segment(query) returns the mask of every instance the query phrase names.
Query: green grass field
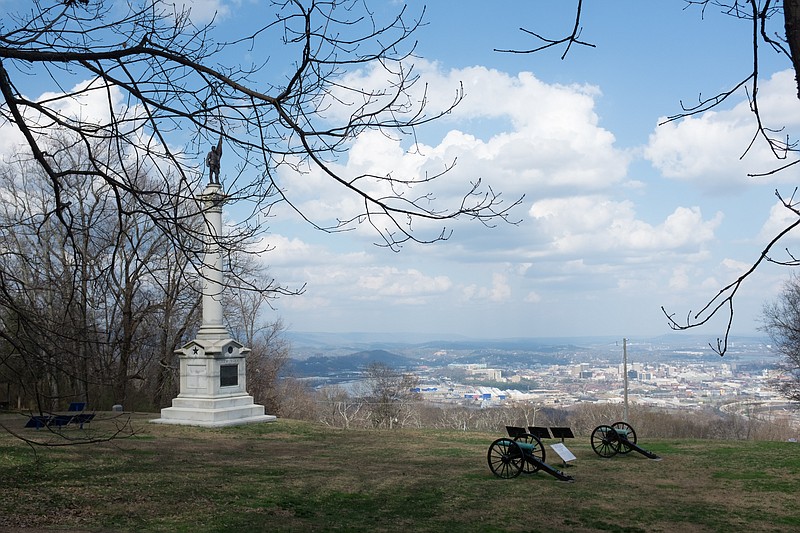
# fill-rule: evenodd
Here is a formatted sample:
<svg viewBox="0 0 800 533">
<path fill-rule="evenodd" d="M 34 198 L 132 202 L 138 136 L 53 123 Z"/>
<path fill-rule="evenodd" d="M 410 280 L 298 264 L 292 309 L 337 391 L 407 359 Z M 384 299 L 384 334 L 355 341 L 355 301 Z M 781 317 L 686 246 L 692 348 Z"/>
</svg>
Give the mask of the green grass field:
<svg viewBox="0 0 800 533">
<path fill-rule="evenodd" d="M 206 429 L 148 424 L 149 415 L 135 416 L 136 436 L 87 446 L 31 447 L 5 432 L 0 433 L 0 530 L 124 531 L 129 532 L 388 531 L 496 532 L 505 531 L 800 531 L 800 444 L 787 442 L 650 440 L 639 434 L 639 444 L 663 457 L 656 462 L 636 453 L 604 459 L 595 454 L 586 435 L 565 442 L 577 458 L 565 471 L 576 479 L 568 484 L 541 472 L 508 480 L 495 477 L 487 466 L 486 455 L 492 440 L 505 435 L 429 430 L 366 431 L 330 429 L 307 422 L 280 420 L 273 423 L 220 429 Z M 21 428 L 25 420 L 18 415 L 4 415 L 0 422 L 26 436 L 45 438 L 47 432 Z M 561 467 L 561 460 L 548 448 L 547 462 Z M 102 420 L 93 429 L 102 431 Z"/>
</svg>

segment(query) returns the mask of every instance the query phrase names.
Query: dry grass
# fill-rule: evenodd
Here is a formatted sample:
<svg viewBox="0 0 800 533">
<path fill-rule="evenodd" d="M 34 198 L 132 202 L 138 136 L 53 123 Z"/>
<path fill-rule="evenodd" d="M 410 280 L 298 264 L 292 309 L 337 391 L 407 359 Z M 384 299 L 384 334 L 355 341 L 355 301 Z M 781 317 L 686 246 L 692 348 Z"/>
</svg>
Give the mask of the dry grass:
<svg viewBox="0 0 800 533">
<path fill-rule="evenodd" d="M 800 485 L 800 444 L 783 442 L 650 440 L 639 434 L 640 444 L 664 457 L 656 462 L 634 453 L 603 460 L 592 451 L 588 437 L 566 442 L 578 459 L 566 470 L 576 481 L 567 484 L 541 473 L 505 481 L 491 475 L 485 455 L 492 440 L 502 435 L 426 430 L 375 431 L 330 429 L 305 422 L 282 420 L 273 423 L 222 429 L 206 429 L 148 424 L 149 415 L 136 415 L 137 436 L 89 446 L 32 449 L 7 433 L 0 434 L 0 528 L 88 531 L 407 531 L 732 531 L 737 530 L 800 531 L 800 506 L 795 489 Z M 5 423 L 20 430 L 24 419 L 5 414 Z M 557 466 L 561 461 L 550 451 L 547 461 Z M 26 429 L 24 435 L 45 436 L 44 432 Z"/>
</svg>

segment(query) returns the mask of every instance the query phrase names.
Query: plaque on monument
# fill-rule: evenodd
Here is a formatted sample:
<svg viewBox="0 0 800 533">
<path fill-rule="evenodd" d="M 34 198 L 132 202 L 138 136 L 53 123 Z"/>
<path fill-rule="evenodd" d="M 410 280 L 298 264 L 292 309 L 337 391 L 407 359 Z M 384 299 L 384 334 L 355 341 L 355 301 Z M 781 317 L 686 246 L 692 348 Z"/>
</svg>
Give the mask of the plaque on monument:
<svg viewBox="0 0 800 533">
<path fill-rule="evenodd" d="M 238 364 L 224 364 L 220 366 L 220 387 L 237 386 L 238 384 Z"/>
</svg>

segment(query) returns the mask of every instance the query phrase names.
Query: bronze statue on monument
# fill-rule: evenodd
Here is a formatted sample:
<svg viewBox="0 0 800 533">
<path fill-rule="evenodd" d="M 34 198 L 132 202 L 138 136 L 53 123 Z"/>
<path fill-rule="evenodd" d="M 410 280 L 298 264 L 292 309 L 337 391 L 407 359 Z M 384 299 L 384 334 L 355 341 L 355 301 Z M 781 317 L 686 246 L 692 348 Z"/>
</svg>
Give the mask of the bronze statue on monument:
<svg viewBox="0 0 800 533">
<path fill-rule="evenodd" d="M 220 163 L 222 155 L 222 135 L 220 135 L 219 141 L 216 147 L 212 146 L 206 157 L 206 165 L 209 169 L 209 184 L 220 184 Z"/>
</svg>

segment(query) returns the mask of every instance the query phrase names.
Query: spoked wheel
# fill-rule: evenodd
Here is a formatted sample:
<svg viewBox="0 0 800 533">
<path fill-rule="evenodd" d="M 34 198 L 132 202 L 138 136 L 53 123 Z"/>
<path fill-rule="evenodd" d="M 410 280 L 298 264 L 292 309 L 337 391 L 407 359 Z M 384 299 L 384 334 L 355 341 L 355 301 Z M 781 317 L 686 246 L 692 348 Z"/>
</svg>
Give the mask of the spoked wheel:
<svg viewBox="0 0 800 533">
<path fill-rule="evenodd" d="M 630 444 L 636 444 L 637 440 L 636 434 L 631 425 L 622 421 L 613 423 L 612 426 L 618 433 L 622 433 Z M 633 450 L 628 444 L 621 440 L 620 444 L 619 453 L 626 454 Z"/>
<path fill-rule="evenodd" d="M 531 434 L 525 434 L 514 438 L 515 441 L 525 443 L 533 447 L 529 450 L 525 450 L 526 459 L 523 466 L 523 473 L 528 474 L 534 473 L 540 469 L 539 464 L 529 459 L 527 456 L 529 454 L 543 463 L 545 462 L 545 450 L 539 438 Z"/>
<path fill-rule="evenodd" d="M 525 462 L 522 450 L 518 444 L 513 440 L 509 438 L 501 438 L 494 441 L 490 446 L 487 454 L 487 458 L 490 470 L 498 477 L 506 479 L 517 477 L 522 472 Z"/>
<path fill-rule="evenodd" d="M 608 458 L 617 454 L 620 449 L 620 443 L 614 428 L 606 425 L 602 425 L 595 428 L 591 435 L 591 444 L 593 449 L 599 456 Z"/>
</svg>

